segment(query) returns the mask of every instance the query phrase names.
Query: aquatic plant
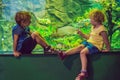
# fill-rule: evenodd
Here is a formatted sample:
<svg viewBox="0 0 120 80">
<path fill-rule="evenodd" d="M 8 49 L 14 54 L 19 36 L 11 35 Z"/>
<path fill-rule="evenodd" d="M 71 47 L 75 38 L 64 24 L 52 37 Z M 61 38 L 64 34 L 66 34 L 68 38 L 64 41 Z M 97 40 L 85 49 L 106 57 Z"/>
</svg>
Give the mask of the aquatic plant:
<svg viewBox="0 0 120 80">
<path fill-rule="evenodd" d="M 37 7 L 38 7 L 39 4 L 38 4 L 34 7 L 37 8 L 33 11 L 30 9 L 32 9 L 31 6 L 24 5 L 24 10 L 26 10 L 30 12 L 32 16 L 32 19 L 30 27 L 32 31 L 36 31 L 40 33 L 50 45 L 57 49 L 60 49 L 65 50 L 76 46 L 80 44 L 84 39 L 78 35 L 73 33 L 67 35 L 66 33 L 62 33 L 65 35 L 60 36 L 57 34 L 55 32 L 61 28 L 68 26 L 72 27 L 74 32 L 74 29 L 79 29 L 83 32 L 85 33 L 89 33 L 91 24 L 90 23 L 90 19 L 89 21 L 88 15 L 90 11 L 96 8 L 101 10 L 107 15 L 106 19 L 108 20 L 104 23 L 108 30 L 109 35 L 111 42 L 112 49 L 119 48 L 120 48 L 120 42 L 119 38 L 120 34 L 120 2 L 116 2 L 119 0 L 96 0 L 94 1 L 90 0 L 90 2 L 89 2 L 86 0 L 81 2 L 78 0 L 71 0 L 71 2 L 67 0 L 64 0 L 60 1 L 59 6 L 56 6 L 56 2 L 60 0 L 54 1 L 54 5 L 51 0 L 47 0 L 47 5 L 45 5 L 49 7 L 46 7 L 47 12 L 45 16 L 41 17 L 39 17 L 37 16 L 39 11 Z M 11 31 L 12 27 L 15 23 L 13 22 L 14 18 L 13 16 L 9 15 L 9 5 L 10 7 L 13 6 L 8 3 L 6 8 L 3 8 L 6 6 L 0 2 L 0 12 L 1 10 L 0 17 L 0 50 L 5 51 L 12 51 L 12 42 Z M 42 51 L 42 47 L 38 46 L 37 46 L 34 51 Z M 17 2 L 20 4 L 14 9 L 20 9 L 22 3 L 26 4 L 23 2 Z M 9 2 L 8 0 L 4 0 L 5 2 Z M 53 36 L 54 32 L 55 33 L 56 36 Z M 65 29 L 66 32 L 69 29 Z M 5 11 L 5 13 L 4 13 L 1 11 Z M 9 18 L 9 21 L 6 20 Z M 30 5 L 32 3 L 31 1 Z M 51 2 L 50 4 L 48 3 Z M 74 5 L 75 7 L 72 6 Z M 85 3 L 87 2 L 87 4 Z M 37 10 L 37 14 L 36 13 Z M 32 5 L 33 7 L 33 4 Z M 41 8 L 42 10 L 42 7 Z M 3 10 L 4 9 L 6 10 Z M 47 16 L 49 17 L 46 17 Z"/>
<path fill-rule="evenodd" d="M 112 45 L 117 43 L 112 40 L 114 36 L 114 39 L 116 42 L 118 39 L 118 37 L 115 38 L 115 36 L 113 35 L 116 31 L 120 30 L 120 18 L 119 20 L 120 14 L 120 9 L 119 2 L 115 1 L 116 0 L 112 0 L 110 3 L 109 0 L 104 0 L 106 1 L 102 1 L 98 2 L 103 6 L 103 9 L 105 13 L 107 16 L 107 20 L 106 25 L 108 29 L 108 33 L 110 38 L 110 42 L 112 46 L 114 46 Z M 116 48 L 118 46 L 117 44 Z M 119 34 L 118 32 L 117 34 Z"/>
</svg>

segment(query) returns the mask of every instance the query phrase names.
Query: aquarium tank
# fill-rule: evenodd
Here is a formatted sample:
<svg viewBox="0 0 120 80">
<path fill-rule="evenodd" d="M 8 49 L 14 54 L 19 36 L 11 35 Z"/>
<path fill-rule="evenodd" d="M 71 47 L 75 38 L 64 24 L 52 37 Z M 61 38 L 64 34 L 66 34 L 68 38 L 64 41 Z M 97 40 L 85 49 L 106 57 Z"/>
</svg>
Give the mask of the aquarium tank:
<svg viewBox="0 0 120 80">
<path fill-rule="evenodd" d="M 89 12 L 93 10 L 93 9 L 97 9 L 101 10 L 105 13 L 106 17 L 106 21 L 104 23 L 105 27 L 108 29 L 108 33 L 111 46 L 111 49 L 114 50 L 119 50 L 120 48 L 120 23 L 120 0 L 0 0 L 0 50 L 1 54 L 6 51 L 13 51 L 12 29 L 12 28 L 15 24 L 14 17 L 17 11 L 27 11 L 31 13 L 32 18 L 30 26 L 31 31 L 36 31 L 38 32 L 44 37 L 48 44 L 49 44 L 55 48 L 55 49 L 62 50 L 66 50 L 74 47 L 80 44 L 84 39 L 85 38 L 83 38 L 77 34 L 76 35 L 76 30 L 80 29 L 83 32 L 87 34 L 89 34 L 90 28 L 91 26 L 90 21 L 88 16 Z M 43 50 L 41 46 L 37 45 L 35 49 L 32 51 L 35 51 L 42 52 Z"/>
</svg>

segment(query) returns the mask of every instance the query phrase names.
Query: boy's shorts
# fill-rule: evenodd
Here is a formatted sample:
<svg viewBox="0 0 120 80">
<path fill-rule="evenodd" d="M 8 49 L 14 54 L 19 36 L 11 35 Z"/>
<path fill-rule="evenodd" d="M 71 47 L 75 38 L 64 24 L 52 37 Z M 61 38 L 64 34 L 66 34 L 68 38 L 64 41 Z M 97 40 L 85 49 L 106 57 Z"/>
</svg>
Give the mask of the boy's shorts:
<svg viewBox="0 0 120 80">
<path fill-rule="evenodd" d="M 92 44 L 86 41 L 84 41 L 80 44 L 84 44 L 83 45 L 88 48 L 89 52 L 89 54 L 93 54 L 99 52 L 100 52 L 98 48 Z"/>
<path fill-rule="evenodd" d="M 35 40 L 34 41 L 32 37 L 29 37 L 27 38 L 23 41 L 21 49 L 19 51 L 23 54 L 31 54 L 32 51 L 35 47 L 37 43 Z"/>
</svg>

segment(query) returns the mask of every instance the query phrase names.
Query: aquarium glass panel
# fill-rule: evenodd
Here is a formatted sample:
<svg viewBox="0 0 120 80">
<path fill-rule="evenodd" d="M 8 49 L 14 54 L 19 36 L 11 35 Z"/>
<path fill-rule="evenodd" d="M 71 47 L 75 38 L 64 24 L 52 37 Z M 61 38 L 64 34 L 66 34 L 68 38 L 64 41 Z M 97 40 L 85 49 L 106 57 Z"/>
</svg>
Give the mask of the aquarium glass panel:
<svg viewBox="0 0 120 80">
<path fill-rule="evenodd" d="M 80 36 L 76 33 L 76 30 L 80 29 L 83 33 L 88 34 L 90 33 L 91 26 L 89 17 L 88 16 L 90 12 L 94 9 L 98 9 L 103 11 L 104 12 L 106 16 L 106 21 L 102 24 L 104 24 L 108 31 L 108 34 L 112 50 L 119 50 L 120 48 L 120 23 L 120 0 L 110 0 L 112 1 L 106 0 L 0 0 L 0 51 L 2 52 L 9 51 L 13 51 L 12 29 L 12 27 L 16 24 L 14 18 L 16 12 L 21 11 L 26 11 L 30 12 L 31 16 L 32 17 L 30 26 L 29 26 L 32 32 L 37 31 L 40 35 L 41 33 L 42 37 L 46 40 L 46 42 L 54 48 L 58 50 L 67 50 L 74 47 L 79 45 L 85 39 Z M 43 50 L 41 46 L 37 45 L 33 52 L 43 52 Z"/>
</svg>

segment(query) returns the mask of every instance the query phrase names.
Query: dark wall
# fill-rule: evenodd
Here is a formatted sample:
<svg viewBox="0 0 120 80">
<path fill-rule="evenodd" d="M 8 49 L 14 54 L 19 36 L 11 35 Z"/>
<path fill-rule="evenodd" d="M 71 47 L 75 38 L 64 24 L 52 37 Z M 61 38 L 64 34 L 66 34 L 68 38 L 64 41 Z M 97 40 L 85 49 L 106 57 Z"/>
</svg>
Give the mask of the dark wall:
<svg viewBox="0 0 120 80">
<path fill-rule="evenodd" d="M 57 55 L 24 55 L 19 58 L 12 57 L 14 56 L 12 55 L 0 55 L 0 80 L 74 80 L 77 75 L 79 72 L 81 67 L 80 67 L 81 65 L 79 57 L 79 54 L 78 54 L 71 56 L 67 57 L 64 61 L 61 61 Z M 120 80 L 120 75 L 119 77 L 120 69 L 120 51 L 118 54 L 117 52 L 115 53 L 98 54 L 92 55 L 88 55 L 88 69 L 89 77 L 85 80 Z"/>
</svg>

